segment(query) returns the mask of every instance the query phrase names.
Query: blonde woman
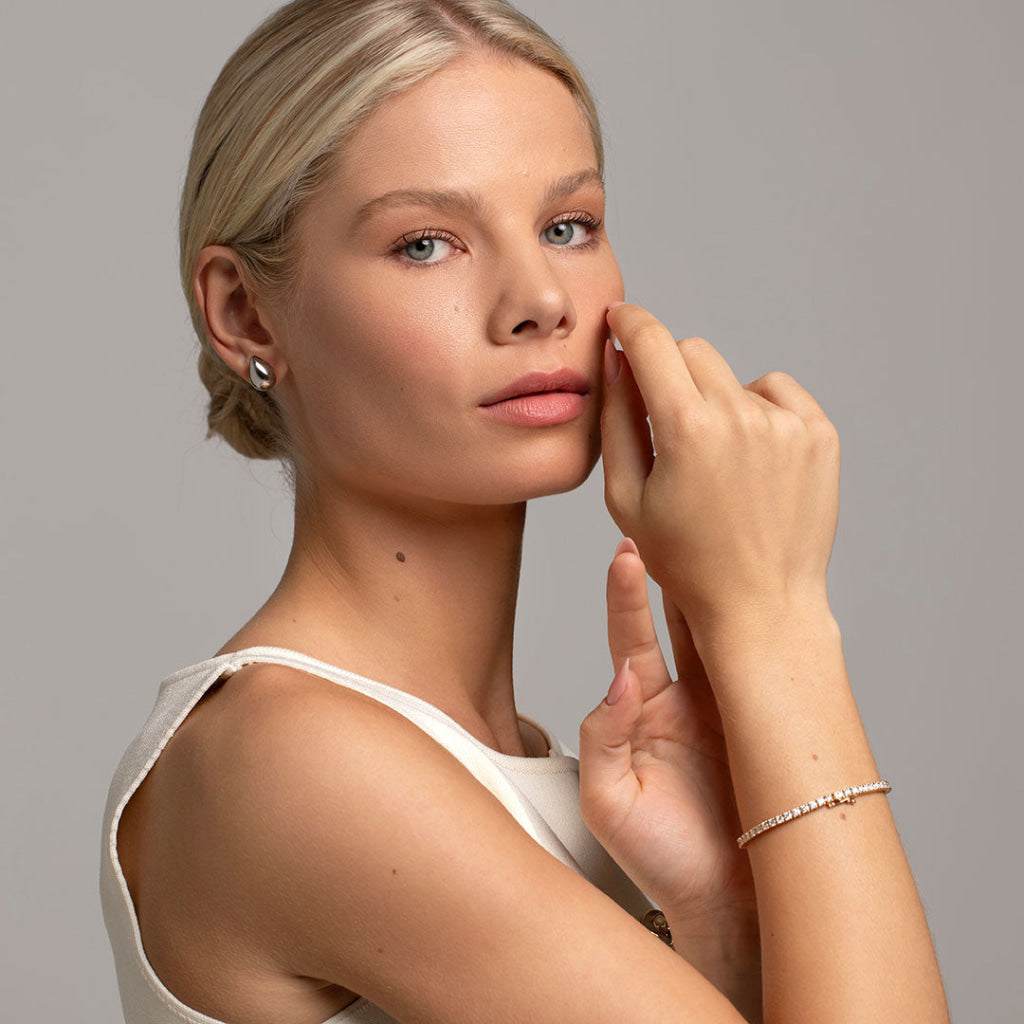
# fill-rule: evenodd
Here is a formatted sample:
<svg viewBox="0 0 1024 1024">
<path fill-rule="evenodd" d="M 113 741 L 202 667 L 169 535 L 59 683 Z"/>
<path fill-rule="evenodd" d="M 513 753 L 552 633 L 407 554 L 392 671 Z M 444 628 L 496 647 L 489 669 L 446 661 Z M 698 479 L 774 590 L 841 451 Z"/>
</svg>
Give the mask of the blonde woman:
<svg viewBox="0 0 1024 1024">
<path fill-rule="evenodd" d="M 947 1014 L 928 931 L 848 685 L 824 581 L 837 517 L 838 441 L 813 397 L 779 373 L 742 387 L 709 343 L 676 339 L 645 310 L 628 305 L 603 223 L 602 145 L 592 100 L 571 62 L 541 30 L 499 0 L 299 0 L 271 16 L 226 64 L 199 119 L 182 205 L 180 258 L 210 397 L 209 426 L 246 456 L 283 459 L 295 480 L 295 540 L 280 586 L 214 658 L 172 675 L 114 779 L 106 819 L 101 887 L 128 1022 L 548 1022 L 943 1021 Z M 579 486 L 603 452 L 609 508 L 625 535 L 608 572 L 611 687 L 580 730 L 580 761 L 516 710 L 510 667 L 525 501 Z M 664 590 L 675 664 L 670 672 L 658 649 L 646 596 L 645 565 Z"/>
</svg>

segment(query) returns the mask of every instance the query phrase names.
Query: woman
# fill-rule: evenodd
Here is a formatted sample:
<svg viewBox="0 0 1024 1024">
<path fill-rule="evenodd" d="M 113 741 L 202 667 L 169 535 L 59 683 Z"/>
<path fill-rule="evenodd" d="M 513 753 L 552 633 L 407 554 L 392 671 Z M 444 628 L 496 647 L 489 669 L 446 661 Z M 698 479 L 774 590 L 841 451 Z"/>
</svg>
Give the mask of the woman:
<svg viewBox="0 0 1024 1024">
<path fill-rule="evenodd" d="M 104 902 L 128 1021 L 579 1021 L 944 1020 L 944 998 L 924 920 L 850 692 L 824 582 L 837 514 L 838 442 L 820 407 L 792 379 L 774 373 L 743 388 L 710 344 L 675 340 L 647 311 L 622 303 L 622 280 L 603 228 L 602 148 L 592 101 L 572 64 L 536 26 L 496 0 L 298 0 L 271 17 L 229 61 L 201 113 L 182 205 L 182 267 L 211 398 L 210 426 L 246 455 L 284 459 L 295 478 L 295 538 L 279 588 L 214 658 L 172 676 L 113 782 L 105 829 Z M 574 759 L 515 709 L 510 658 L 525 501 L 580 485 L 603 452 L 609 508 L 625 535 L 608 572 L 609 639 L 615 679 L 581 730 L 578 805 Z M 646 598 L 645 565 L 664 589 L 677 681 L 659 654 Z"/>
</svg>

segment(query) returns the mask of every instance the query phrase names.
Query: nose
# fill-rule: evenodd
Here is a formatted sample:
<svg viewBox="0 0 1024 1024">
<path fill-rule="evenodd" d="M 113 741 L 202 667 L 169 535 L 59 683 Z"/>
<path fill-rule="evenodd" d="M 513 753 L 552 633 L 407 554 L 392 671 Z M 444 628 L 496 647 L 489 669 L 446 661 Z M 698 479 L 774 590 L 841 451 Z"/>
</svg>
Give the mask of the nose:
<svg viewBox="0 0 1024 1024">
<path fill-rule="evenodd" d="M 539 247 L 534 251 L 521 253 L 503 263 L 498 293 L 489 320 L 489 335 L 494 342 L 501 344 L 516 343 L 553 337 L 560 338 L 569 336 L 576 326 L 577 316 L 571 297 L 550 257 Z"/>
</svg>

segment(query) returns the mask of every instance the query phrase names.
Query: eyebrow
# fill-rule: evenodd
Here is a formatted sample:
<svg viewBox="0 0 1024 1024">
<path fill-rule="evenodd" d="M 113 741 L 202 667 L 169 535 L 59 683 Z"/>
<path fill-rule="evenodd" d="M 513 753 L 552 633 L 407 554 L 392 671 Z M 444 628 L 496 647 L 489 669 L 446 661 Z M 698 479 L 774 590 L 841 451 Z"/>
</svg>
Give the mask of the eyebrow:
<svg viewBox="0 0 1024 1024">
<path fill-rule="evenodd" d="M 563 177 L 554 181 L 545 194 L 544 201 L 545 206 L 567 197 L 585 185 L 596 185 L 603 194 L 605 190 L 604 180 L 598 171 L 594 168 L 589 168 Z"/>
<path fill-rule="evenodd" d="M 392 207 L 413 205 L 428 206 L 439 210 L 480 215 L 483 205 L 478 195 L 462 190 L 436 190 L 401 189 L 390 191 L 368 201 L 360 206 L 355 217 L 355 224 L 360 224 L 381 211 Z M 570 195 L 585 185 L 596 185 L 604 192 L 604 181 L 596 169 L 590 168 L 558 178 L 547 188 L 543 201 L 546 206 Z"/>
</svg>

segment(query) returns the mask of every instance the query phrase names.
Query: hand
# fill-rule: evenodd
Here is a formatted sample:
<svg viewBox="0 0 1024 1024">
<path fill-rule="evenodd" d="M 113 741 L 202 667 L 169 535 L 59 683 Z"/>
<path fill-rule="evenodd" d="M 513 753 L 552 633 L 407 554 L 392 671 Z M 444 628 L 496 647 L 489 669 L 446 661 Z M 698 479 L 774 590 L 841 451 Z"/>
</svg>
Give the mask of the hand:
<svg viewBox="0 0 1024 1024">
<path fill-rule="evenodd" d="M 836 432 L 815 400 L 789 376 L 772 373 L 742 388 L 718 351 L 700 338 L 678 342 L 646 309 L 624 304 L 611 309 L 608 320 L 624 351 L 608 353 L 609 370 L 619 372 L 607 389 L 602 428 L 606 502 L 613 517 L 625 534 L 634 538 L 652 574 L 695 630 L 723 614 L 768 615 L 795 601 L 827 607 L 825 578 L 838 516 L 839 447 Z"/>
<path fill-rule="evenodd" d="M 609 645 L 616 674 L 609 696 L 582 724 L 580 751 L 581 805 L 586 825 L 636 883 L 670 915 L 670 922 L 706 920 L 733 912 L 748 913 L 754 908 L 754 896 L 748 858 L 735 845 L 740 831 L 721 724 L 716 703 L 682 615 L 667 601 L 666 612 L 679 679 L 673 681 L 660 650 L 648 600 L 644 565 L 631 541 L 623 541 L 611 564 L 607 589 Z"/>
</svg>

